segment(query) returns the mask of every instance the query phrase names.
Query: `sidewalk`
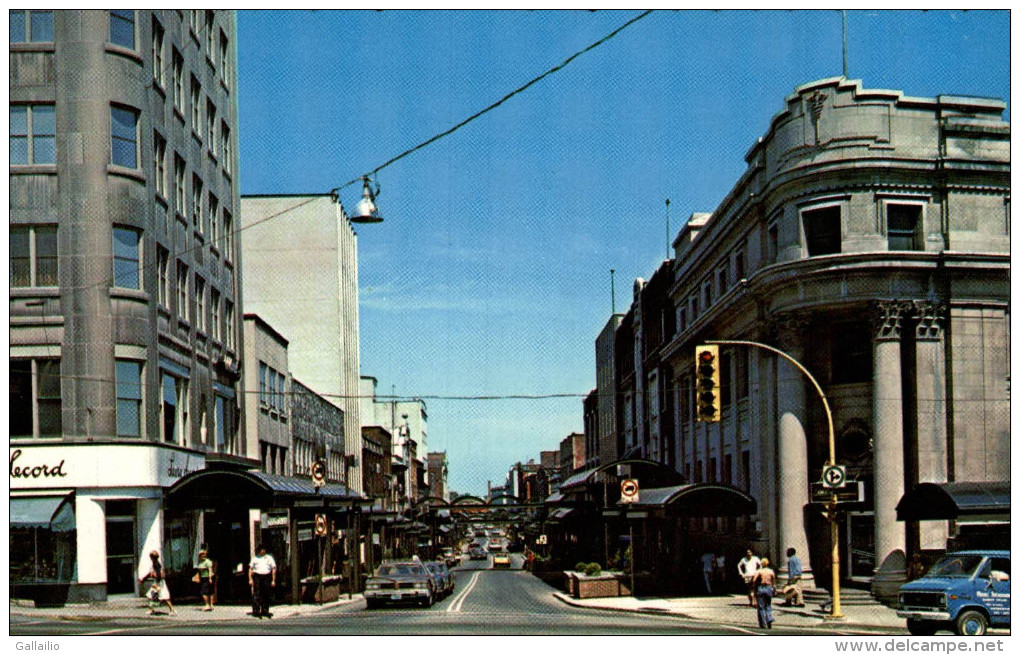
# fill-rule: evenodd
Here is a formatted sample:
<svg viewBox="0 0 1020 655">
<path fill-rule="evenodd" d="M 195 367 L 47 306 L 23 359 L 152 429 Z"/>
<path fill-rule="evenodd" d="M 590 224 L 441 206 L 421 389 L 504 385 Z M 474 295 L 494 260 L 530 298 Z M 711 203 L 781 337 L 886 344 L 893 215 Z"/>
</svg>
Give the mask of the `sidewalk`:
<svg viewBox="0 0 1020 655">
<path fill-rule="evenodd" d="M 156 614 L 148 615 L 148 599 L 131 597 L 118 597 L 105 602 L 86 604 L 70 604 L 57 608 L 37 608 L 32 601 L 10 599 L 10 614 L 31 617 L 70 621 L 100 621 L 129 618 L 159 621 L 213 621 L 236 620 L 254 621 L 265 620 L 252 617 L 250 605 L 221 605 L 209 612 L 201 611 L 201 604 L 174 605 L 177 614 L 170 615 L 165 605 L 157 609 Z M 316 613 L 356 603 L 363 599 L 362 594 L 354 594 L 350 600 L 345 594 L 339 600 L 323 604 L 281 605 L 273 606 L 270 611 L 274 618 L 285 618 Z"/>
<path fill-rule="evenodd" d="M 709 623 L 758 629 L 756 609 L 749 606 L 746 596 L 736 594 L 716 596 L 671 598 L 626 596 L 620 597 L 577 599 L 561 592 L 554 592 L 554 596 L 562 602 L 572 606 L 613 611 L 622 611 L 659 614 L 671 614 Z M 828 620 L 818 603 L 804 607 L 786 607 L 780 602 L 772 605 L 776 625 L 787 627 L 830 627 L 843 626 L 857 628 L 865 627 L 877 630 L 904 630 L 905 621 L 897 617 L 894 610 L 876 603 L 863 606 L 846 605 L 841 608 L 846 619 L 838 621 Z"/>
</svg>

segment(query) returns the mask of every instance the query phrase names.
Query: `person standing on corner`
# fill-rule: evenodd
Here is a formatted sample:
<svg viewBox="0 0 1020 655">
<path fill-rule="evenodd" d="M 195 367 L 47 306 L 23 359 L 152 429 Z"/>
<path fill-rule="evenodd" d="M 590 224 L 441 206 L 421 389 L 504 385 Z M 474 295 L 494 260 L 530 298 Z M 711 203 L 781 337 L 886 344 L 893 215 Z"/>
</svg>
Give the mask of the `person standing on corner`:
<svg viewBox="0 0 1020 655">
<path fill-rule="evenodd" d="M 249 582 L 252 592 L 253 609 L 252 616 L 260 618 L 273 618 L 270 609 L 270 603 L 272 591 L 275 587 L 277 565 L 272 555 L 266 553 L 264 545 L 260 543 L 256 546 L 256 556 L 251 560 L 249 568 Z"/>
<path fill-rule="evenodd" d="M 755 607 L 757 603 L 754 585 L 754 578 L 758 570 L 762 563 L 760 559 L 755 555 L 751 549 L 748 549 L 745 557 L 740 560 L 738 564 L 738 573 L 743 579 L 745 583 L 750 606 Z"/>
<path fill-rule="evenodd" d="M 786 552 L 788 560 L 788 583 L 782 590 L 785 597 L 787 606 L 804 607 L 801 585 L 801 579 L 803 575 L 803 568 L 799 557 L 797 557 L 795 548 L 789 547 Z"/>
<path fill-rule="evenodd" d="M 205 604 L 201 611 L 213 611 L 214 579 L 214 564 L 208 555 L 206 550 L 201 550 L 198 555 L 198 560 L 197 567 L 199 578 L 200 588 L 200 592 Z"/>
<path fill-rule="evenodd" d="M 701 557 L 704 582 L 707 594 L 712 595 L 712 579 L 714 574 L 715 556 L 713 552 L 706 552 Z"/>
<path fill-rule="evenodd" d="M 752 579 L 752 587 L 756 590 L 757 600 L 758 627 L 771 629 L 773 625 L 772 599 L 775 594 L 775 585 L 776 577 L 774 571 L 770 568 L 768 558 L 762 558 L 760 567 Z"/>
</svg>

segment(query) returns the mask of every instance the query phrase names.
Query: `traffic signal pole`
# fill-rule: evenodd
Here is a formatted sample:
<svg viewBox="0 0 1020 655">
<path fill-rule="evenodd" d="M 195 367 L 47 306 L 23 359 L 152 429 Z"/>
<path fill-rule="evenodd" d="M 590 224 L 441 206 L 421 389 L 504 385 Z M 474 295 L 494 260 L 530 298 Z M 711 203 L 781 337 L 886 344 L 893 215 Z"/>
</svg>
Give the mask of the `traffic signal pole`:
<svg viewBox="0 0 1020 655">
<path fill-rule="evenodd" d="M 804 366 L 790 355 L 774 347 L 759 342 L 742 340 L 709 340 L 702 343 L 714 345 L 741 345 L 763 349 L 781 356 L 792 364 L 809 379 L 820 397 L 826 413 L 828 428 L 828 436 L 829 464 L 836 465 L 834 429 L 831 410 L 826 397 L 818 382 Z M 845 618 L 841 611 L 840 592 L 840 575 L 839 534 L 837 516 L 837 507 L 838 499 L 835 489 L 833 489 L 827 511 L 827 518 L 830 525 L 831 545 L 832 595 L 832 603 L 830 615 L 825 615 L 827 619 L 837 620 Z"/>
</svg>

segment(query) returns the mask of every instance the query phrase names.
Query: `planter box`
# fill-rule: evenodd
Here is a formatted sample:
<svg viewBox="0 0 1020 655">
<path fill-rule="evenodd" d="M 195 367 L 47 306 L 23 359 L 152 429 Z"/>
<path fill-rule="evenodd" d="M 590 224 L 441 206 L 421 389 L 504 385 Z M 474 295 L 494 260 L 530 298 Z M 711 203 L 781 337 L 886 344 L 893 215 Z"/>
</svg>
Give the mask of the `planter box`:
<svg viewBox="0 0 1020 655">
<path fill-rule="evenodd" d="M 585 598 L 614 597 L 631 595 L 629 577 L 623 574 L 609 572 L 594 576 L 581 575 L 574 572 L 565 572 L 567 592 L 573 597 L 581 599 Z"/>
<path fill-rule="evenodd" d="M 300 599 L 302 603 L 323 603 L 335 601 L 339 599 L 342 578 L 339 576 L 325 576 L 320 584 L 317 578 L 306 578 L 301 580 L 300 587 Z"/>
</svg>

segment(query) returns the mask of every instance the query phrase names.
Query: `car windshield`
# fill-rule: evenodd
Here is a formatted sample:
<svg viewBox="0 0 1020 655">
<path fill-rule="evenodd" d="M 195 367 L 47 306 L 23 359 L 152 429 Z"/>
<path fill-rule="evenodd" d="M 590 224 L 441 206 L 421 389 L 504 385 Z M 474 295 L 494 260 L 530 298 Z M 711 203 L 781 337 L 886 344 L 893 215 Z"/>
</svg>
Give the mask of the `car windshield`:
<svg viewBox="0 0 1020 655">
<path fill-rule="evenodd" d="M 383 565 L 379 567 L 376 575 L 381 577 L 390 576 L 405 576 L 420 575 L 420 571 L 415 565 L 409 564 L 395 564 L 393 565 Z"/>
<path fill-rule="evenodd" d="M 430 564 L 427 564 L 428 569 L 433 572 L 438 572 L 439 570 L 438 566 L 437 565 L 433 563 L 428 563 Z"/>
<path fill-rule="evenodd" d="M 951 577 L 971 577 L 983 560 L 983 557 L 979 555 L 949 555 L 943 557 L 931 568 L 927 574 L 928 576 Z"/>
</svg>

